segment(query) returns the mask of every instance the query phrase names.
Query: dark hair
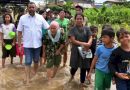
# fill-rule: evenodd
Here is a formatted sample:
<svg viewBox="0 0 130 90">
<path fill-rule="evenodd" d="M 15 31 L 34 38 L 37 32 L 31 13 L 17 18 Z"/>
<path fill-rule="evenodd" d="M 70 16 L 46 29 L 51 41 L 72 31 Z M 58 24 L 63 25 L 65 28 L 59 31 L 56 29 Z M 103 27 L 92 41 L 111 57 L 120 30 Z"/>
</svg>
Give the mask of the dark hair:
<svg viewBox="0 0 130 90">
<path fill-rule="evenodd" d="M 84 10 L 82 6 L 78 5 L 74 7 L 76 8 L 80 8 L 82 11 L 83 13 L 83 9 Z"/>
<path fill-rule="evenodd" d="M 60 13 L 62 11 L 66 12 L 65 11 L 64 9 L 60 9 L 59 12 Z"/>
<path fill-rule="evenodd" d="M 116 32 L 116 35 L 119 40 L 120 35 L 121 36 L 123 36 L 127 34 L 130 34 L 130 32 L 126 30 L 123 28 L 120 29 L 120 30 Z"/>
<path fill-rule="evenodd" d="M 70 15 L 72 14 L 70 12 L 66 10 L 65 13 L 68 13 Z"/>
<path fill-rule="evenodd" d="M 29 1 L 28 6 L 31 4 L 35 4 L 36 5 L 34 2 L 30 2 Z"/>
<path fill-rule="evenodd" d="M 92 32 L 96 30 L 98 33 L 98 27 L 97 27 L 93 25 L 89 27 L 91 28 L 90 29 Z"/>
<path fill-rule="evenodd" d="M 6 23 L 5 19 L 6 15 L 9 15 L 10 17 L 10 23 L 13 23 L 13 20 L 11 14 L 4 14 L 3 17 L 3 23 L 5 24 Z"/>
<path fill-rule="evenodd" d="M 104 30 L 106 28 L 111 28 L 113 27 L 109 24 L 105 24 L 102 26 L 102 30 Z"/>
<path fill-rule="evenodd" d="M 83 17 L 83 21 L 84 19 L 84 15 L 80 13 L 79 13 L 75 15 L 75 19 L 76 21 L 76 17 L 79 15 Z"/>
<path fill-rule="evenodd" d="M 39 13 L 41 15 L 46 11 L 44 10 L 40 10 Z"/>
<path fill-rule="evenodd" d="M 105 35 L 107 35 L 111 38 L 115 37 L 115 33 L 113 29 L 111 28 L 107 28 L 103 30 L 101 34 L 101 37 Z"/>
</svg>

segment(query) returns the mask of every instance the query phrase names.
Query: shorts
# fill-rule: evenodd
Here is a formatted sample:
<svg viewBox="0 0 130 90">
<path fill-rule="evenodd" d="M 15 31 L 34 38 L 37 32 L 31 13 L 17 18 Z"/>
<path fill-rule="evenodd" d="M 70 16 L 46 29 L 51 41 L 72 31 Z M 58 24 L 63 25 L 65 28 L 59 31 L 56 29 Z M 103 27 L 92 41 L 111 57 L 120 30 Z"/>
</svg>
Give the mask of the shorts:
<svg viewBox="0 0 130 90">
<path fill-rule="evenodd" d="M 24 54 L 24 51 L 23 44 L 21 44 L 21 52 L 19 49 L 18 43 L 16 43 L 16 55 L 21 56 L 25 55 Z"/>
<path fill-rule="evenodd" d="M 105 73 L 97 69 L 96 68 L 95 77 L 95 90 L 109 90 L 111 86 L 111 84 L 112 74 L 110 73 Z"/>
<path fill-rule="evenodd" d="M 12 50 L 6 50 L 5 46 L 2 45 L 2 51 L 3 55 L 2 53 L 2 58 L 5 58 L 11 56 L 12 57 L 16 57 L 16 49 L 14 45 L 11 49 Z M 13 39 L 4 39 L 4 43 L 7 44 L 12 44 L 13 43 Z"/>
<path fill-rule="evenodd" d="M 59 66 L 61 62 L 61 55 L 56 55 L 52 58 L 48 58 L 47 61 L 46 67 L 49 68 L 53 67 L 54 66 L 59 67 Z"/>
<path fill-rule="evenodd" d="M 25 65 L 31 65 L 32 63 L 33 60 L 35 62 L 33 63 L 38 63 L 40 58 L 40 55 L 41 47 L 37 48 L 24 48 L 25 60 Z"/>
</svg>

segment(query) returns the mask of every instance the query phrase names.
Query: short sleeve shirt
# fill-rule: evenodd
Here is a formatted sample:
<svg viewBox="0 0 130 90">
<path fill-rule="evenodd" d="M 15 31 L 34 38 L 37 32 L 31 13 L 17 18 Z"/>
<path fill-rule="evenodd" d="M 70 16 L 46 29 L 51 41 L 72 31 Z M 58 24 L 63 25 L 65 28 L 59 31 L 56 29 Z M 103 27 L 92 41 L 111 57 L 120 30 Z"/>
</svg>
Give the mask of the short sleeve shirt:
<svg viewBox="0 0 130 90">
<path fill-rule="evenodd" d="M 20 17 L 20 18 L 17 29 L 18 31 L 22 31 L 23 33 L 23 47 L 30 48 L 37 48 L 41 47 L 42 43 L 42 29 L 48 29 L 49 27 L 49 25 L 44 18 L 40 15 L 36 13 L 35 16 L 31 16 L 28 14 L 26 14 Z"/>
<path fill-rule="evenodd" d="M 9 33 L 13 31 L 16 32 L 16 29 L 14 24 L 11 23 L 7 25 L 3 24 L 1 24 L 0 28 L 0 32 L 3 33 L 3 39 L 12 39 L 9 35 Z"/>
<path fill-rule="evenodd" d="M 110 56 L 112 52 L 115 48 L 116 47 L 111 48 L 107 48 L 103 45 L 99 45 L 101 46 L 97 47 L 95 54 L 96 57 L 97 55 L 98 59 L 98 60 L 96 64 L 96 68 L 106 73 L 109 73 L 108 64 Z"/>
</svg>

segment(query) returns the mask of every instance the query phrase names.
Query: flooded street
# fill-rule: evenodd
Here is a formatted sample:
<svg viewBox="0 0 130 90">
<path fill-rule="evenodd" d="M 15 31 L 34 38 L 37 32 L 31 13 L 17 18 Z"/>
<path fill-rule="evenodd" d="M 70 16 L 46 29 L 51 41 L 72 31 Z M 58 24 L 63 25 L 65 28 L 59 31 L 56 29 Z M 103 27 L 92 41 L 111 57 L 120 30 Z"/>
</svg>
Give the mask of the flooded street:
<svg viewBox="0 0 130 90">
<path fill-rule="evenodd" d="M 75 81 L 74 79 L 71 83 L 68 83 L 69 78 L 70 76 L 69 72 L 69 68 L 68 66 L 64 68 L 60 68 L 55 78 L 53 78 L 51 82 L 48 84 L 46 76 L 46 70 L 45 65 L 39 68 L 38 73 L 34 76 L 33 76 L 31 80 L 31 84 L 28 86 L 27 86 L 23 83 L 24 79 L 23 77 L 25 76 L 24 69 L 24 67 L 19 67 L 18 63 L 13 65 L 6 65 L 6 68 L 2 69 L 0 69 L 0 90 L 80 90 L 79 79 L 79 73 L 78 71 L 75 77 Z"/>
<path fill-rule="evenodd" d="M 24 78 L 25 74 L 24 70 L 24 66 L 19 66 L 19 58 L 17 57 L 15 58 L 14 59 L 14 63 L 12 66 L 10 63 L 10 58 L 6 59 L 6 65 L 4 69 L 2 68 L 1 67 L 1 58 L 0 59 L 0 90 L 82 90 L 80 86 L 79 74 L 80 74 L 78 69 L 78 72 L 76 72 L 75 79 L 70 83 L 68 82 L 70 77 L 70 74 L 69 69 L 70 71 L 69 62 L 69 58 L 68 61 L 67 66 L 63 68 L 60 67 L 60 68 L 57 73 L 55 79 L 54 77 L 50 83 L 47 82 L 46 74 L 46 70 L 45 65 L 41 66 L 38 71 L 36 75 L 34 77 L 32 74 L 32 77 L 31 82 L 29 86 L 26 86 L 24 83 Z M 84 90 L 93 90 L 93 84 L 91 85 L 90 85 Z M 112 88 L 111 90 L 115 90 L 115 86 L 114 89 Z M 94 79 L 94 74 L 92 78 Z M 0 51 L 0 56 L 1 56 L 1 52 Z"/>
</svg>

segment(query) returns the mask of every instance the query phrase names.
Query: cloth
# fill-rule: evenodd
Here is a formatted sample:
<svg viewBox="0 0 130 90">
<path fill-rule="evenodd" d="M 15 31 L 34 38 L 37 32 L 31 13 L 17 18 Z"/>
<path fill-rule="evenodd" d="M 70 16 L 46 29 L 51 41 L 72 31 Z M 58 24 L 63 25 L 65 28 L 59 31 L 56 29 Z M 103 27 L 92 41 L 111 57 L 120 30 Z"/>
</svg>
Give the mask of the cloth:
<svg viewBox="0 0 130 90">
<path fill-rule="evenodd" d="M 48 29 L 49 27 L 49 25 L 44 18 L 40 15 L 36 13 L 35 12 L 35 16 L 33 16 L 33 17 L 28 14 L 26 14 L 20 17 L 20 18 L 17 29 L 18 31 L 22 31 L 23 33 L 23 47 L 28 48 L 37 48 L 42 46 L 42 29 Z"/>
</svg>

